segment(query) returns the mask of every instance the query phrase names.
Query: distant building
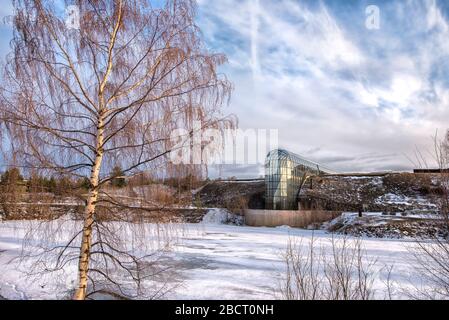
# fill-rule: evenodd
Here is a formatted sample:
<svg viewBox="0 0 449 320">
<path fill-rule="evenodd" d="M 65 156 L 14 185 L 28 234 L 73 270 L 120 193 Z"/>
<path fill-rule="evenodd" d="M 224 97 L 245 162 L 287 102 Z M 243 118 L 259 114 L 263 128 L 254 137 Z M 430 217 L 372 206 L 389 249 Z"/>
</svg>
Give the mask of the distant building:
<svg viewBox="0 0 449 320">
<path fill-rule="evenodd" d="M 265 201 L 266 209 L 271 210 L 298 210 L 298 195 L 302 186 L 309 176 L 314 175 L 331 174 L 335 172 L 319 164 L 304 158 L 298 155 L 282 149 L 277 149 L 270 152 L 267 156 L 265 164 L 265 174 L 266 196 Z"/>
<path fill-rule="evenodd" d="M 449 168 L 447 169 L 414 169 L 414 173 L 449 173 Z"/>
</svg>

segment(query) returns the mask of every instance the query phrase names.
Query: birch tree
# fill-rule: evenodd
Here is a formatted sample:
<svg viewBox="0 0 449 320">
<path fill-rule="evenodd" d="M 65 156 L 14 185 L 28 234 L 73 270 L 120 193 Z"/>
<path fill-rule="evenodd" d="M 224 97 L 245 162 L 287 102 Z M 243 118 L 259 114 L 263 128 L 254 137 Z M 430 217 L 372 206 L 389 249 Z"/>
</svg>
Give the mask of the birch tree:
<svg viewBox="0 0 449 320">
<path fill-rule="evenodd" d="M 121 163 L 123 175 L 132 175 L 162 165 L 173 148 L 169 135 L 175 128 L 182 127 L 191 130 L 193 121 L 201 121 L 201 128 L 222 128 L 234 122 L 222 116 L 221 109 L 228 101 L 232 84 L 216 69 L 227 60 L 224 55 L 213 53 L 206 49 L 195 21 L 195 2 L 190 0 L 168 0 L 164 2 L 145 0 L 76 0 L 72 9 L 76 14 L 68 22 L 64 12 L 67 5 L 64 1 L 12 0 L 15 11 L 13 18 L 13 36 L 1 86 L 1 105 L 0 117 L 2 133 L 14 148 L 16 159 L 25 167 L 42 169 L 48 172 L 80 179 L 88 177 L 90 183 L 83 216 L 83 226 L 79 233 L 80 242 L 78 286 L 73 299 L 85 299 L 88 292 L 92 256 L 95 252 L 93 238 L 96 229 L 98 205 L 102 202 L 118 203 L 106 195 L 102 196 L 103 186 L 113 179 L 109 174 L 115 163 Z M 73 246 L 73 238 L 67 246 Z"/>
</svg>

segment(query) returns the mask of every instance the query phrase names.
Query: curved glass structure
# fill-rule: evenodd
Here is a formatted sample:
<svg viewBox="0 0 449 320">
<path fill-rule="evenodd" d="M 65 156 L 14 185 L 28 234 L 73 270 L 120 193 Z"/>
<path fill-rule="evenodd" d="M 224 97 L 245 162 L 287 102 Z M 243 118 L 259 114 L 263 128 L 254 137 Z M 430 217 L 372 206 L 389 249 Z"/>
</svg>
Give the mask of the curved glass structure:
<svg viewBox="0 0 449 320">
<path fill-rule="evenodd" d="M 273 210 L 298 210 L 298 194 L 302 185 L 308 176 L 334 173 L 333 171 L 312 161 L 306 159 L 300 156 L 282 149 L 277 149 L 270 152 L 267 156 L 265 164 L 265 174 L 266 196 L 265 201 L 266 205 L 266 209 Z"/>
</svg>

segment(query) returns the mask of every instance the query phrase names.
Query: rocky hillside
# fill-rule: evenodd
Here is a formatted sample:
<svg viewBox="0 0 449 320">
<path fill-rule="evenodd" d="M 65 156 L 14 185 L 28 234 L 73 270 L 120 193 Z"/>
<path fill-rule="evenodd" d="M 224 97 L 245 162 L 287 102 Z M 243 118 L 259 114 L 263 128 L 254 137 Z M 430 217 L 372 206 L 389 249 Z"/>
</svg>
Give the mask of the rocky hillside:
<svg viewBox="0 0 449 320">
<path fill-rule="evenodd" d="M 426 174 L 398 173 L 386 173 L 388 174 L 366 175 L 332 175 L 320 177 L 313 177 L 306 182 L 300 194 L 300 203 L 302 208 L 349 211 L 356 211 L 381 212 L 431 213 L 437 210 L 438 195 L 441 191 L 438 175 Z"/>
<path fill-rule="evenodd" d="M 301 208 L 338 211 L 349 211 L 356 212 L 360 210 L 367 212 L 404 213 L 436 213 L 438 206 L 438 196 L 441 192 L 439 176 L 435 174 L 389 173 L 375 174 L 330 175 L 318 177 L 313 177 L 307 180 L 301 191 L 299 196 Z M 263 180 L 251 181 L 240 181 L 214 181 L 210 182 L 193 195 L 193 204 L 198 207 L 220 207 L 235 211 L 242 208 L 264 209 L 265 186 Z"/>
<path fill-rule="evenodd" d="M 211 181 L 197 192 L 193 195 L 193 204 L 198 207 L 210 207 L 226 208 L 230 211 L 236 213 L 240 213 L 241 209 L 249 208 L 256 209 L 264 209 L 265 184 L 263 180 L 247 181 L 237 181 Z"/>
<path fill-rule="evenodd" d="M 425 239 L 437 237 L 447 238 L 448 234 L 443 220 L 439 219 L 437 215 L 394 213 L 387 214 L 385 213 L 363 213 L 360 218 L 357 213 L 343 213 L 341 216 L 329 222 L 324 223 L 318 228 L 338 233 L 359 236 L 379 238 L 416 238 Z"/>
</svg>

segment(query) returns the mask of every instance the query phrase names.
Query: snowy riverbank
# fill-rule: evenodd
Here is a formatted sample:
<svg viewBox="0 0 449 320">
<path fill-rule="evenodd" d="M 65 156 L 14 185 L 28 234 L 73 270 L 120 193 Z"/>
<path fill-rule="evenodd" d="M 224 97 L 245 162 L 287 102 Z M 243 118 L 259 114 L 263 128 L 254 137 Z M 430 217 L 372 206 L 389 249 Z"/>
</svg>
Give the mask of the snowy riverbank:
<svg viewBox="0 0 449 320">
<path fill-rule="evenodd" d="M 166 264 L 174 266 L 170 280 L 175 288 L 164 297 L 171 299 L 272 299 L 277 297 L 276 293 L 284 265 L 282 256 L 290 239 L 298 240 L 302 239 L 305 245 L 313 237 L 326 250 L 330 250 L 330 234 L 323 231 L 313 231 L 288 228 L 258 228 L 217 224 L 219 213 L 208 215 L 210 221 L 197 224 L 174 225 L 173 228 L 179 228 L 178 238 L 172 251 L 168 253 L 164 260 Z M 2 270 L 0 277 L 0 294 L 8 299 L 54 299 L 61 298 L 71 285 L 70 277 L 62 284 L 52 283 L 48 278 L 32 282 L 22 275 L 23 267 L 18 266 L 12 259 L 20 254 L 22 248 L 21 243 L 29 223 L 20 221 L 0 223 L 0 266 Z M 366 238 L 363 242 L 368 258 L 377 260 L 374 287 L 377 297 L 381 299 L 385 298 L 385 282 L 387 278 L 386 266 L 394 266 L 390 278 L 399 286 L 406 287 L 412 285 L 419 285 L 417 274 L 414 269 L 409 248 L 413 245 L 412 241 L 393 239 L 378 239 Z M 72 274 L 76 270 L 74 266 L 66 272 Z"/>
</svg>

